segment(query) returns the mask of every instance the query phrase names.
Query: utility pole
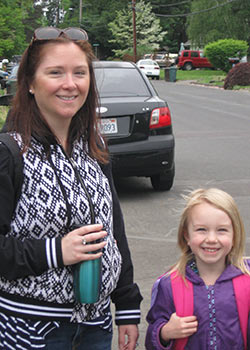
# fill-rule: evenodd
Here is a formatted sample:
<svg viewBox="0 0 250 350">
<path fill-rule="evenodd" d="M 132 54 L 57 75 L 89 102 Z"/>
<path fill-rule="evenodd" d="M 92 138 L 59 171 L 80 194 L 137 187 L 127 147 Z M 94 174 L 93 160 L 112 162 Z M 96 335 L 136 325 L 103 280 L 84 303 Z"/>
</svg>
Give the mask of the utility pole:
<svg viewBox="0 0 250 350">
<path fill-rule="evenodd" d="M 132 4 L 133 18 L 133 51 L 134 57 L 134 61 L 135 63 L 137 58 L 136 41 L 136 0 L 132 0 Z"/>
<path fill-rule="evenodd" d="M 79 0 L 79 23 L 81 28 L 82 18 L 82 9 L 83 3 L 82 5 L 82 0 Z"/>
<path fill-rule="evenodd" d="M 60 22 L 60 1 L 58 1 L 57 4 L 57 10 L 56 23 L 56 27 L 58 27 Z"/>
</svg>

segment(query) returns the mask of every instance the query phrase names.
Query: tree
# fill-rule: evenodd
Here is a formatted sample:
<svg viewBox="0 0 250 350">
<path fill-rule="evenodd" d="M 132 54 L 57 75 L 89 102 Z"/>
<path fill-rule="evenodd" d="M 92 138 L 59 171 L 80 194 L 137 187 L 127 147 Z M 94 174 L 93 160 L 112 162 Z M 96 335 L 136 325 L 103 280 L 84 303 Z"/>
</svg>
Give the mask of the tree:
<svg viewBox="0 0 250 350">
<path fill-rule="evenodd" d="M 160 24 L 163 30 L 168 32 L 167 33 L 161 43 L 161 47 L 165 49 L 169 52 L 178 53 L 181 42 L 185 43 L 188 40 L 186 31 L 187 27 L 187 17 L 183 15 L 190 12 L 191 5 L 191 1 L 175 0 L 151 0 L 153 11 L 157 16 L 160 20 Z"/>
<path fill-rule="evenodd" d="M 241 40 L 227 39 L 223 39 L 215 42 L 210 43 L 205 46 L 204 52 L 213 66 L 227 72 L 231 69 L 231 63 L 229 62 L 229 58 L 238 57 L 239 59 L 246 55 L 248 49 L 248 45 L 246 41 Z"/>
<path fill-rule="evenodd" d="M 26 16 L 23 16 L 23 22 L 25 34 L 26 39 L 25 42 L 29 43 L 33 35 L 35 29 L 42 26 L 44 23 L 43 9 L 40 4 L 36 4 L 32 5 L 33 1 L 30 1 L 30 5 L 26 10 Z"/>
<path fill-rule="evenodd" d="M 226 0 L 192 0 L 191 13 L 198 12 L 188 18 L 188 26 L 187 31 L 189 39 L 198 47 L 202 47 L 208 43 L 221 39 L 231 38 L 241 40 L 245 40 L 250 43 L 249 19 L 250 17 L 250 4 L 249 0 L 234 1 L 225 5 Z M 211 10 L 203 12 L 205 10 L 210 8 Z"/>
<path fill-rule="evenodd" d="M 91 43 L 98 46 L 98 58 L 104 58 L 112 55 L 112 44 L 108 41 L 113 37 L 107 25 L 114 20 L 117 11 L 126 7 L 128 3 L 128 0 L 82 0 L 82 9 L 79 8 L 80 4 L 80 0 L 60 0 L 60 18 L 58 26 L 62 28 L 75 26 L 76 27 L 80 27 L 87 31 Z M 55 25 L 57 19 L 58 7 L 58 0 L 43 0 L 43 4 L 47 3 L 47 10 L 50 3 L 50 9 L 46 14 L 48 24 Z M 79 20 L 80 11 L 82 16 L 81 23 Z"/>
<path fill-rule="evenodd" d="M 0 35 L 1 39 L 0 44 L 0 57 L 5 58 L 11 59 L 12 55 L 18 55 L 22 54 L 24 50 L 27 46 L 31 39 L 34 29 L 42 24 L 42 13 L 40 5 L 35 5 L 33 0 L 1 0 L 0 5 Z"/>
<path fill-rule="evenodd" d="M 82 25 L 79 22 L 79 14 L 80 10 L 79 7 L 80 3 L 79 0 L 61 0 L 62 4 L 61 6 L 63 15 L 60 24 L 59 22 L 59 27 L 65 28 L 68 27 L 78 27 Z"/>
<path fill-rule="evenodd" d="M 108 24 L 114 20 L 116 16 L 116 12 L 125 8 L 126 8 L 129 0 L 92 0 L 88 0 L 87 6 L 83 8 L 83 18 L 82 22 L 84 29 L 86 29 L 89 35 L 90 41 L 93 45 L 98 45 L 98 57 L 102 58 L 106 58 L 113 55 L 112 48 L 113 50 L 113 44 L 109 42 L 112 38 L 112 34 L 109 29 Z"/>
<path fill-rule="evenodd" d="M 17 1 L 13 0 L 1 0 L 0 5 L 0 38 L 1 36 L 0 45 L 0 57 L 5 58 L 11 59 L 12 55 L 17 54 L 21 54 L 27 45 L 25 41 L 25 34 L 23 22 L 23 16 L 25 16 L 25 8 L 21 7 L 23 6 L 19 2 L 19 6 L 17 6 Z"/>
<path fill-rule="evenodd" d="M 141 0 L 136 3 L 136 40 L 138 48 L 143 47 L 147 49 L 154 50 L 158 49 L 160 45 L 159 44 L 163 40 L 166 33 L 162 29 L 160 25 L 160 21 L 155 15 L 152 11 L 152 6 L 148 3 L 146 3 L 142 0 Z M 114 38 L 108 41 L 114 45 L 113 51 L 117 57 L 121 57 L 127 53 L 131 53 L 133 48 L 133 21 L 132 8 L 130 3 L 128 8 L 123 10 L 117 11 L 115 20 L 108 25 L 113 37 Z"/>
</svg>

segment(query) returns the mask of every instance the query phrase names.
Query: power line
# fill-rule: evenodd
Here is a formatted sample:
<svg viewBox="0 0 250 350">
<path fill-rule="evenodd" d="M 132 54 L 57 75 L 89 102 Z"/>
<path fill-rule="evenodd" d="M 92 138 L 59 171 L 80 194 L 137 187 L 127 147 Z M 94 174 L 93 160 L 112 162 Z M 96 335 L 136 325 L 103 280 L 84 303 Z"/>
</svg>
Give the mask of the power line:
<svg viewBox="0 0 250 350">
<path fill-rule="evenodd" d="M 190 0 L 184 0 L 186 1 L 177 2 L 179 3 L 169 4 L 162 5 L 158 4 L 160 5 L 156 4 L 151 4 L 154 8 L 154 6 L 161 7 L 171 7 L 180 5 L 185 3 L 189 3 L 192 1 Z"/>
<path fill-rule="evenodd" d="M 228 0 L 227 2 L 220 4 L 217 5 L 210 8 L 197 11 L 189 13 L 183 14 L 166 15 L 160 14 L 155 14 L 156 16 L 161 17 L 185 17 L 202 13 L 210 11 L 226 5 L 230 3 L 236 1 L 240 1 L 238 0 Z"/>
</svg>

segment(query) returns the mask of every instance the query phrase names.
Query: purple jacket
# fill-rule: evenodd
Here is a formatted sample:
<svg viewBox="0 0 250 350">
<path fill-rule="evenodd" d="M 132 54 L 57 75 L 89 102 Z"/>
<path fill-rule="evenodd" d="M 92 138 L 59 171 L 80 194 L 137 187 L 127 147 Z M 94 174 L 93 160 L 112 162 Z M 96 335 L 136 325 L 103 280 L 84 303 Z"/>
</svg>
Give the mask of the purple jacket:
<svg viewBox="0 0 250 350">
<path fill-rule="evenodd" d="M 233 278 L 243 273 L 240 270 L 230 264 L 217 280 L 214 286 L 214 304 L 215 308 L 214 325 L 216 328 L 214 335 L 216 335 L 216 348 L 210 345 L 210 315 L 211 309 L 209 309 L 208 292 L 202 279 L 188 267 L 186 269 L 186 277 L 193 283 L 194 303 L 194 314 L 197 318 L 198 322 L 198 331 L 190 337 L 185 348 L 187 350 L 243 350 L 244 346 L 243 339 L 240 327 L 238 313 L 233 289 L 232 278 Z M 147 350 L 152 350 L 173 349 L 172 344 L 166 348 L 160 343 L 159 334 L 162 327 L 170 318 L 171 314 L 175 312 L 175 307 L 173 301 L 170 276 L 161 278 L 157 288 L 158 288 L 155 300 L 152 300 L 152 304 L 147 316 L 147 321 L 149 324 L 147 331 L 145 345 Z M 250 350 L 250 334 L 248 334 L 248 349 Z M 248 330 L 250 326 L 250 322 L 248 320 Z"/>
</svg>

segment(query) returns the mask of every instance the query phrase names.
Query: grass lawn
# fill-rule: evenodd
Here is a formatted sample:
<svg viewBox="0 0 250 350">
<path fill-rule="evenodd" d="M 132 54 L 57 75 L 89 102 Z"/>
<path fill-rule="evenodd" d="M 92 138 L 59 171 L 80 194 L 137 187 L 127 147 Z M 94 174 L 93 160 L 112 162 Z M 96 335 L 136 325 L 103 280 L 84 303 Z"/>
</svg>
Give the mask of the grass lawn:
<svg viewBox="0 0 250 350">
<path fill-rule="evenodd" d="M 9 108 L 9 107 L 4 106 L 0 106 L 0 129 L 1 129 L 5 121 L 5 119 L 7 115 Z M 5 90 L 1 89 L 0 90 L 0 95 L 4 95 L 6 93 Z"/>
<path fill-rule="evenodd" d="M 177 70 L 177 80 L 194 80 L 201 83 L 206 84 L 212 84 L 221 85 L 221 87 L 224 83 L 224 80 L 226 76 L 226 73 L 222 71 L 218 70 L 210 70 L 206 69 L 200 70 L 196 69 L 198 70 L 185 71 L 181 70 Z"/>
<path fill-rule="evenodd" d="M 201 84 L 207 84 L 213 86 L 218 86 L 223 87 L 224 83 L 224 80 L 227 74 L 224 72 L 220 70 L 202 69 L 197 69 L 189 71 L 185 71 L 183 70 L 177 69 L 176 77 L 177 81 L 186 80 L 194 81 Z M 250 86 L 244 86 L 234 85 L 233 90 L 245 89 L 250 90 Z M 160 79 L 165 79 L 165 74 L 163 69 L 161 69 L 160 75 Z"/>
<path fill-rule="evenodd" d="M 183 70 L 177 69 L 176 77 L 177 81 L 180 80 L 192 80 L 202 84 L 209 84 L 214 85 L 223 86 L 225 77 L 226 77 L 226 73 L 222 71 L 218 70 L 202 69 L 197 69 L 189 71 L 185 71 Z M 161 79 L 164 79 L 164 70 L 161 70 Z"/>
<path fill-rule="evenodd" d="M 1 129 L 5 121 L 5 119 L 7 115 L 9 107 L 4 106 L 0 106 L 0 129 Z"/>
</svg>

